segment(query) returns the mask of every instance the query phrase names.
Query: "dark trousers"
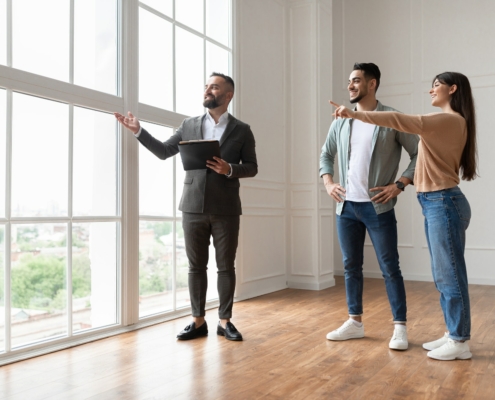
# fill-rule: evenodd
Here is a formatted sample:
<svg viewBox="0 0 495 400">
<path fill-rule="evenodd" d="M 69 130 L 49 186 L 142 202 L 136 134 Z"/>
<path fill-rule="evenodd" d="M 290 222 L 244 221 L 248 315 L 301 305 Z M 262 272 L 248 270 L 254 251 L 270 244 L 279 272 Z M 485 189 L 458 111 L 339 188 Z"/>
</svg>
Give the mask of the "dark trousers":
<svg viewBox="0 0 495 400">
<path fill-rule="evenodd" d="M 208 282 L 207 277 L 207 267 L 209 256 L 210 237 L 212 237 L 215 249 L 218 274 L 217 285 L 219 297 L 219 319 L 231 319 L 236 279 L 235 274 L 235 259 L 238 242 L 240 215 L 223 215 L 186 213 L 182 212 L 182 220 L 186 251 L 189 262 L 189 271 L 188 280 L 192 311 L 192 317 L 201 317 L 205 315 L 205 307 Z"/>
</svg>

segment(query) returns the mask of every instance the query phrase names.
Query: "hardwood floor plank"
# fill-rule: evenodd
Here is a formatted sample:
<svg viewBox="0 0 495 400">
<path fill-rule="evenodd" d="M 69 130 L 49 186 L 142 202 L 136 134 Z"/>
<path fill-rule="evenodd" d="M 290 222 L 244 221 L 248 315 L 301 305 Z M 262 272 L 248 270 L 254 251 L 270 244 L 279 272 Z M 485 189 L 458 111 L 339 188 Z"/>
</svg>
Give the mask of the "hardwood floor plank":
<svg viewBox="0 0 495 400">
<path fill-rule="evenodd" d="M 290 289 L 236 303 L 234 322 L 246 339 L 242 342 L 230 342 L 216 335 L 217 310 L 208 310 L 209 337 L 183 343 L 174 337 L 191 319 L 183 318 L 6 366 L 0 367 L 0 399 L 202 399 L 374 399 L 493 399 L 495 391 L 495 346 L 495 286 L 470 285 L 472 317 L 472 360 L 445 362 L 428 359 L 421 343 L 441 337 L 445 330 L 438 294 L 432 282 L 407 282 L 409 350 L 404 352 L 389 350 L 388 343 L 393 331 L 392 317 L 383 281 L 379 279 L 366 279 L 364 293 L 365 338 L 342 342 L 326 341 L 326 334 L 341 325 L 347 317 L 343 277 L 337 277 L 335 287 L 318 292 Z"/>
</svg>

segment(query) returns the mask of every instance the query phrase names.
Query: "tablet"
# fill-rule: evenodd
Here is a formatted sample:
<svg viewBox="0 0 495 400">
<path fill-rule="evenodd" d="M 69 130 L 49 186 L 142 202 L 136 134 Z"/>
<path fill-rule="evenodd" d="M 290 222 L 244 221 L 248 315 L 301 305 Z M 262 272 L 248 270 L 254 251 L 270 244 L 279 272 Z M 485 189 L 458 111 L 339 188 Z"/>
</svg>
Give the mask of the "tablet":
<svg viewBox="0 0 495 400">
<path fill-rule="evenodd" d="M 186 171 L 200 169 L 207 169 L 206 162 L 208 160 L 213 160 L 214 155 L 215 156 L 220 158 L 220 148 L 218 140 L 192 140 L 190 141 L 181 141 L 178 146 L 184 170 Z"/>
</svg>

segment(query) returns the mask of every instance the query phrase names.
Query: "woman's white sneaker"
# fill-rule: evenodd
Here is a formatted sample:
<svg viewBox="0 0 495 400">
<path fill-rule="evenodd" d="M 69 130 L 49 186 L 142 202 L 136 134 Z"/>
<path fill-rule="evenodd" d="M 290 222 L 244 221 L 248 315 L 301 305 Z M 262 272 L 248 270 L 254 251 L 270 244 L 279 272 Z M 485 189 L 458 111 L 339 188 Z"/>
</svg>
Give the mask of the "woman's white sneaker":
<svg viewBox="0 0 495 400">
<path fill-rule="evenodd" d="M 405 325 L 400 324 L 396 324 L 394 330 L 394 332 L 392 338 L 389 343 L 389 347 L 390 349 L 399 350 L 407 350 L 408 348 L 408 344 L 407 329 Z"/>
<path fill-rule="evenodd" d="M 447 343 L 449 337 L 449 333 L 447 332 L 445 332 L 444 336 L 441 338 L 431 342 L 424 343 L 422 347 L 426 350 L 432 351 L 442 346 Z"/>
<path fill-rule="evenodd" d="M 326 337 L 328 340 L 341 341 L 350 339 L 363 338 L 364 336 L 364 326 L 361 322 L 361 326 L 357 326 L 355 322 L 354 323 L 352 319 L 348 319 L 343 325 L 337 329 L 333 331 L 328 333 Z"/>
<path fill-rule="evenodd" d="M 472 354 L 470 351 L 469 346 L 467 342 L 461 342 L 455 341 L 449 338 L 445 344 L 438 348 L 427 353 L 428 357 L 439 360 L 452 360 L 459 359 L 463 360 L 472 358 Z"/>
</svg>

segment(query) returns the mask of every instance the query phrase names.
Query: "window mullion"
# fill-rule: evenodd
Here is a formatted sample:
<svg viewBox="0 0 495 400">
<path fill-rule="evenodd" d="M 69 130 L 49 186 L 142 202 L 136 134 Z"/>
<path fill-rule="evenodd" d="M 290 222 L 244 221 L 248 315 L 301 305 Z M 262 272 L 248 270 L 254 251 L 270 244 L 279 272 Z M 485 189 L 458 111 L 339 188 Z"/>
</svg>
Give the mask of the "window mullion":
<svg viewBox="0 0 495 400">
<path fill-rule="evenodd" d="M 73 335 L 73 315 L 72 292 L 72 223 L 70 220 L 67 225 L 67 241 L 66 239 L 67 247 L 67 256 L 66 269 L 67 273 L 66 282 L 67 294 L 66 298 L 67 304 L 67 336 L 70 337 Z"/>
<path fill-rule="evenodd" d="M 229 54 L 229 67 L 231 75 L 236 83 L 238 80 L 238 75 L 239 67 L 237 61 L 237 52 L 236 54 L 237 46 L 237 38 L 235 28 L 237 21 L 237 0 L 230 0 L 229 4 L 230 8 L 229 17 L 229 45 L 230 49 Z M 231 106 L 232 113 L 239 118 L 238 106 L 239 102 L 236 100 L 236 96 L 234 96 Z"/>
<path fill-rule="evenodd" d="M 177 292 L 176 287 L 177 260 L 176 249 L 177 227 L 177 215 L 176 192 L 177 181 L 176 176 L 176 167 L 177 157 L 173 157 L 173 215 L 174 219 L 173 226 L 173 241 L 172 239 L 173 246 L 172 269 L 172 294 L 173 292 L 172 301 L 172 308 L 174 311 L 177 309 L 176 304 L 177 304 L 176 293 Z"/>
<path fill-rule="evenodd" d="M 12 90 L 8 89 L 6 91 L 6 103 L 7 107 L 6 112 L 6 151 L 5 168 L 6 174 L 5 179 L 6 179 L 5 183 L 6 187 L 5 196 L 5 217 L 8 222 L 11 218 L 11 199 L 12 177 L 12 117 L 13 97 Z"/>
<path fill-rule="evenodd" d="M 116 296 L 117 305 L 116 306 L 116 320 L 117 324 L 122 325 L 124 320 L 123 316 L 124 306 L 123 304 L 125 295 L 123 283 L 124 278 L 123 267 L 124 267 L 123 260 L 124 253 L 123 238 L 124 238 L 123 231 L 123 189 L 124 184 L 123 179 L 123 141 L 120 132 L 119 122 L 115 121 L 115 133 L 117 137 L 116 143 L 118 147 L 117 156 L 117 164 L 116 168 L 117 174 L 116 178 L 118 183 L 116 184 L 117 194 L 116 199 L 117 203 L 116 208 L 119 219 L 116 225 L 117 227 L 117 233 L 116 237 L 117 243 L 116 249 L 117 253 L 116 257 L 117 263 L 117 279 L 115 283 L 117 285 Z M 120 64 L 118 67 L 118 76 L 122 77 L 122 68 Z M 122 24 L 119 24 L 119 38 L 122 38 Z M 122 92 L 122 85 L 120 81 L 117 85 L 120 94 Z M 122 16 L 122 9 L 119 7 L 118 15 Z M 119 45 L 119 55 L 123 54 L 122 53 Z M 119 21 L 123 21 L 121 17 Z M 119 56 L 118 60 L 122 59 Z"/>
<path fill-rule="evenodd" d="M 74 23 L 75 19 L 74 14 L 75 13 L 74 6 L 74 0 L 70 0 L 70 23 L 69 28 L 70 26 L 69 42 L 70 40 L 69 47 L 69 83 L 73 84 L 74 82 L 74 35 Z"/>
<path fill-rule="evenodd" d="M 137 142 L 131 133 L 120 128 L 122 160 L 121 192 L 122 204 L 121 247 L 120 251 L 122 263 L 120 266 L 121 270 L 121 324 L 126 325 L 131 325 L 139 321 L 139 201 L 138 192 L 139 178 L 138 147 Z M 120 112 L 124 115 L 129 110 L 138 110 L 138 78 L 139 62 L 138 58 L 139 2 L 135 0 L 120 1 L 122 9 L 122 30 L 120 48 L 122 57 L 119 61 L 121 65 L 122 77 L 121 82 L 124 107 Z"/>
<path fill-rule="evenodd" d="M 69 106 L 69 135 L 68 146 L 69 144 L 68 153 L 68 191 L 69 189 L 68 198 L 68 212 L 69 220 L 67 224 L 67 259 L 66 268 L 67 274 L 66 281 L 67 295 L 66 299 L 67 303 L 67 331 L 68 337 L 71 337 L 73 333 L 73 319 L 72 288 L 72 221 L 71 219 L 73 215 L 73 143 L 74 121 L 74 107 L 71 103 Z M 73 3 L 73 0 L 71 0 L 71 8 Z"/>
<path fill-rule="evenodd" d="M 117 96 L 122 97 L 123 93 L 123 81 L 122 83 L 123 75 L 123 68 L 122 64 L 123 56 L 122 46 L 123 30 L 123 8 L 121 4 L 122 0 L 116 2 L 117 12 L 116 11 L 117 23 L 117 42 L 117 62 L 116 69 L 117 69 L 115 78 L 116 80 Z"/>
<path fill-rule="evenodd" d="M 8 67 L 12 67 L 13 63 L 12 56 L 13 56 L 12 49 L 13 46 L 12 41 L 12 23 L 13 19 L 12 14 L 12 0 L 6 0 L 7 25 L 7 65 Z"/>
<path fill-rule="evenodd" d="M 206 50 L 207 52 L 206 45 L 206 0 L 203 0 L 203 34 L 204 32 L 205 36 L 203 39 L 203 71 L 204 83 L 205 85 L 207 80 L 206 71 Z"/>
<path fill-rule="evenodd" d="M 74 166 L 73 159 L 73 144 L 74 122 L 74 104 L 69 104 L 69 128 L 68 132 L 69 134 L 68 147 L 69 145 L 68 152 L 68 192 L 68 203 L 67 207 L 68 213 L 68 218 L 72 220 L 73 214 L 73 164 Z"/>
<path fill-rule="evenodd" d="M 4 287 L 5 333 L 5 352 L 11 351 L 11 264 L 11 222 L 10 224 L 11 212 L 12 164 L 12 118 L 13 96 L 11 90 L 7 90 L 6 130 L 6 184 L 5 215 L 8 222 L 5 226 L 4 241 L 5 250 L 4 255 L 4 276 L 5 280 Z"/>
<path fill-rule="evenodd" d="M 4 328 L 5 348 L 5 352 L 11 352 L 11 224 L 7 223 L 5 226 L 4 241 L 5 250 L 4 252 L 5 256 L 4 265 L 4 276 L 5 280 L 4 287 L 4 308 L 5 324 Z"/>
<path fill-rule="evenodd" d="M 206 21 L 207 19 L 206 14 L 207 16 L 206 9 L 206 0 L 203 0 L 203 33 L 205 36 L 206 38 Z"/>
<path fill-rule="evenodd" d="M 176 104 L 176 26 L 175 21 L 172 26 L 172 53 L 173 61 L 172 68 L 173 80 L 172 78 L 173 86 L 173 111 L 177 113 Z"/>
</svg>

